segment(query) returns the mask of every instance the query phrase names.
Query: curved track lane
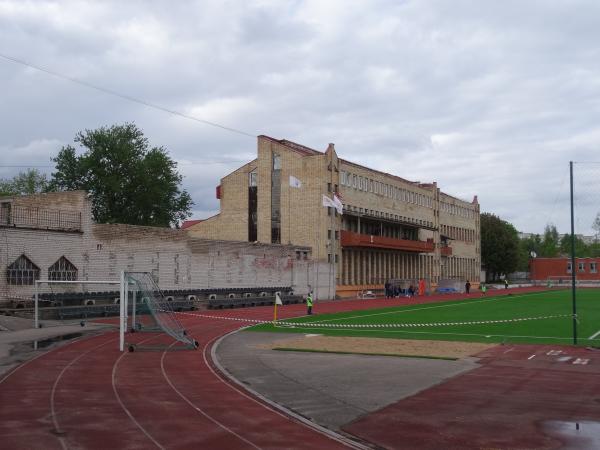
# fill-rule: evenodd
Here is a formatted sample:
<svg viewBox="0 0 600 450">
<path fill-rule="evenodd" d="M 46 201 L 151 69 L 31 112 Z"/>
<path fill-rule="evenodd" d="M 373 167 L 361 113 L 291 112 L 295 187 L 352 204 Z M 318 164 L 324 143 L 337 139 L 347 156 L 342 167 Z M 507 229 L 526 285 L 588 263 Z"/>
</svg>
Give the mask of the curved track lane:
<svg viewBox="0 0 600 450">
<path fill-rule="evenodd" d="M 222 377 L 211 361 L 210 350 L 216 339 L 245 325 L 241 322 L 201 317 L 190 314 L 181 316 L 185 325 L 200 344 L 200 351 L 139 351 L 132 353 L 120 353 L 117 348 L 118 336 L 114 331 L 78 340 L 50 351 L 22 365 L 0 380 L 0 440 L 3 449 L 43 448 L 48 449 L 81 448 L 89 449 L 126 448 L 130 449 L 173 448 L 281 449 L 348 448 L 350 441 L 342 442 L 286 415 L 248 394 Z M 415 302 L 407 299 L 323 302 L 315 305 L 318 313 L 366 309 Z M 240 317 L 262 320 L 271 320 L 272 307 L 260 307 L 251 309 L 209 312 L 205 315 Z M 151 341 L 169 346 L 172 342 L 167 336 L 136 333 L 127 337 L 133 342 Z M 280 308 L 280 319 L 304 315 L 304 305 L 290 305 Z M 452 295 L 436 298 L 427 298 L 428 302 L 450 300 Z"/>
</svg>

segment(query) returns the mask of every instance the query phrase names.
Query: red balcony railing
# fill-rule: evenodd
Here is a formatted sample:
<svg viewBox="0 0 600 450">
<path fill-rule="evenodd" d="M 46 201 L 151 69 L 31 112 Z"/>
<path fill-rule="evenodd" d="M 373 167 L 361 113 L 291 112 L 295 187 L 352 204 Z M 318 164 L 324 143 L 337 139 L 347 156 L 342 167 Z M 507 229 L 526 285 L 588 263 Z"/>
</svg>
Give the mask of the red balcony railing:
<svg viewBox="0 0 600 450">
<path fill-rule="evenodd" d="M 400 239 L 378 236 L 362 234 L 346 231 L 341 231 L 341 243 L 342 247 L 358 247 L 381 248 L 406 251 L 411 252 L 417 252 L 422 253 L 433 252 L 435 247 L 433 241 L 420 241 Z"/>
<path fill-rule="evenodd" d="M 451 256 L 452 254 L 452 247 L 448 246 L 441 246 L 440 249 L 440 254 L 443 256 Z"/>
</svg>

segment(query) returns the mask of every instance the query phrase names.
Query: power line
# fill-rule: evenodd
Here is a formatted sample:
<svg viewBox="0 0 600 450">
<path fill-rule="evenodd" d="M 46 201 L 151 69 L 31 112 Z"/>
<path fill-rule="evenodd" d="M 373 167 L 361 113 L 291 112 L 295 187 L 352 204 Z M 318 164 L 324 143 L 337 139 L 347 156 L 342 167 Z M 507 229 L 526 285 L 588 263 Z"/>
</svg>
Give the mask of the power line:
<svg viewBox="0 0 600 450">
<path fill-rule="evenodd" d="M 190 166 L 203 165 L 236 164 L 248 162 L 248 160 L 217 160 L 213 161 L 201 161 L 179 162 L 176 161 L 178 166 Z M 0 164 L 0 168 L 54 168 L 56 165 L 4 165 Z"/>
<path fill-rule="evenodd" d="M 252 138 L 256 138 L 256 135 L 240 130 L 213 122 L 201 119 L 152 103 L 128 95 L 122 94 L 116 91 L 86 82 L 30 63 L 4 54 L 0 53 L 0 57 L 11 62 L 25 66 L 45 73 L 80 85 L 92 89 L 135 103 L 143 105 L 152 108 L 177 116 L 215 127 Z"/>
</svg>

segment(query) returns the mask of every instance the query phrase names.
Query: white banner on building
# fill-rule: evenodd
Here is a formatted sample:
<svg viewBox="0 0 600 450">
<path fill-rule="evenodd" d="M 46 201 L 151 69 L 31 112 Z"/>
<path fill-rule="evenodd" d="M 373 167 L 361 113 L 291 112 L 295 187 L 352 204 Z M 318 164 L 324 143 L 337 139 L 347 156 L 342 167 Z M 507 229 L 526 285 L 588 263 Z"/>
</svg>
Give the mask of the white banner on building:
<svg viewBox="0 0 600 450">
<path fill-rule="evenodd" d="M 321 196 L 323 197 L 322 202 L 324 207 L 331 207 L 335 208 L 336 206 L 332 199 L 331 199 L 325 195 Z"/>
<path fill-rule="evenodd" d="M 343 211 L 343 205 L 341 201 L 335 193 L 333 197 L 333 202 L 337 210 L 338 214 L 342 215 Z"/>
<path fill-rule="evenodd" d="M 324 207 L 330 207 L 334 208 L 339 212 L 337 213 L 342 214 L 343 208 L 343 206 L 340 200 L 334 195 L 334 199 L 333 200 L 325 195 L 323 195 L 323 199 L 322 202 Z"/>
<path fill-rule="evenodd" d="M 302 184 L 302 182 L 294 176 L 290 175 L 289 178 L 289 185 L 292 187 L 297 188 L 301 188 Z"/>
</svg>

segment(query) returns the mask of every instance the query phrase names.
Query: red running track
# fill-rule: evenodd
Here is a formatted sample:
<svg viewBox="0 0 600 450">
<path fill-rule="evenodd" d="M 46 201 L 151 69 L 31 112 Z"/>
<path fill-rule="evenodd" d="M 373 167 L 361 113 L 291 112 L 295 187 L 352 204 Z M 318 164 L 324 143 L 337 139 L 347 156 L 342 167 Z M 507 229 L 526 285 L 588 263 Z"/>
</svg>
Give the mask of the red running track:
<svg viewBox="0 0 600 450">
<path fill-rule="evenodd" d="M 77 340 L 32 359 L 0 379 L 0 448 L 5 449 L 59 449 L 74 448 L 97 449 L 117 448 L 140 449 L 154 448 L 269 449 L 331 449 L 353 447 L 352 442 L 339 440 L 277 411 L 225 380 L 214 367 L 210 358 L 210 349 L 217 338 L 246 324 L 241 322 L 182 315 L 185 326 L 200 344 L 200 351 L 163 351 L 124 353 L 118 352 L 118 334 L 113 331 Z M 324 301 L 315 305 L 317 314 L 413 303 L 415 299 Z M 209 312 L 203 314 L 271 320 L 272 307 Z M 169 344 L 171 339 L 164 335 L 135 333 L 127 338 L 133 342 L 153 344 Z M 304 305 L 290 305 L 280 308 L 279 318 L 300 316 L 305 313 Z M 423 303 L 449 300 L 461 296 L 446 295 L 415 300 Z"/>
</svg>

